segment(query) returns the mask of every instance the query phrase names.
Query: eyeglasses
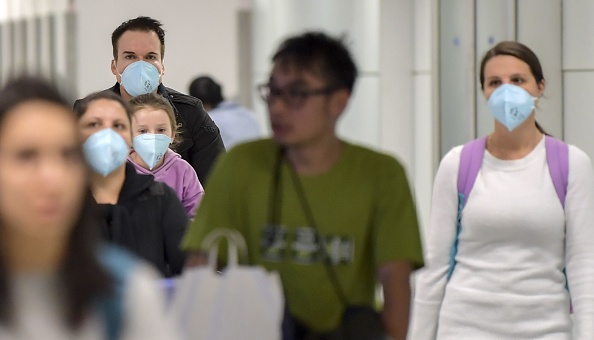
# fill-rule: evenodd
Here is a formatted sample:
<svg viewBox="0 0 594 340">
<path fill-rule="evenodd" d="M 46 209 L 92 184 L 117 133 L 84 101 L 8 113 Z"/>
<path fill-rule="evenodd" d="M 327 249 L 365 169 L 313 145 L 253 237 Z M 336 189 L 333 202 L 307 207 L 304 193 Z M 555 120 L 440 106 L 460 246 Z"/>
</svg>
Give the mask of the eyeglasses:
<svg viewBox="0 0 594 340">
<path fill-rule="evenodd" d="M 284 90 L 273 87 L 268 84 L 262 84 L 257 87 L 259 93 L 261 97 L 266 103 L 270 104 L 273 99 L 281 98 L 289 107 L 296 108 L 303 106 L 309 97 L 319 95 L 327 95 L 332 93 L 338 89 L 332 86 L 328 86 L 323 88 L 309 90 L 294 88 L 289 88 Z"/>
</svg>

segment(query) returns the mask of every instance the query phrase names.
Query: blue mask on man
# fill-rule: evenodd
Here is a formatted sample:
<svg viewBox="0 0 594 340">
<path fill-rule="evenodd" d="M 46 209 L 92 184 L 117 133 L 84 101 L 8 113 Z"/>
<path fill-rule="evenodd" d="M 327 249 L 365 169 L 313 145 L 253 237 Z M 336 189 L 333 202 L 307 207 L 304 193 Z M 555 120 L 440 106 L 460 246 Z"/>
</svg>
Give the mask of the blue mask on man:
<svg viewBox="0 0 594 340">
<path fill-rule="evenodd" d="M 125 88 L 126 92 L 132 96 L 136 96 L 144 94 L 150 93 L 156 90 L 159 84 L 161 74 L 155 66 L 156 65 L 140 60 L 130 64 L 125 68 L 123 73 L 120 75 L 116 65 L 116 70 L 121 78 L 121 85 Z"/>
<path fill-rule="evenodd" d="M 133 138 L 133 149 L 141 158 L 145 162 L 151 171 L 156 166 L 163 157 L 168 148 L 171 143 L 171 139 L 169 136 L 162 134 L 158 134 L 144 133 Z"/>
<path fill-rule="evenodd" d="M 125 140 L 116 132 L 110 128 L 106 128 L 92 134 L 83 144 L 83 150 L 86 161 L 93 170 L 105 177 L 121 166 L 126 160 L 129 153 L 129 147 Z"/>
<path fill-rule="evenodd" d="M 535 99 L 524 89 L 518 86 L 510 84 L 503 84 L 496 89 L 491 95 L 488 101 L 488 106 L 495 119 L 505 126 L 510 132 L 525 121 L 531 114 L 535 106 Z"/>
</svg>

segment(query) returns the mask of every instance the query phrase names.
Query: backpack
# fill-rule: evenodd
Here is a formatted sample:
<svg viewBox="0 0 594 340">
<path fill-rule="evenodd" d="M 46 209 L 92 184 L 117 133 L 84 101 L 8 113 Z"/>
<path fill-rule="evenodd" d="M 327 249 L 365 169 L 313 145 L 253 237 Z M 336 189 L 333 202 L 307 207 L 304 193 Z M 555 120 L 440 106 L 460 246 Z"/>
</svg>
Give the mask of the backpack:
<svg viewBox="0 0 594 340">
<path fill-rule="evenodd" d="M 459 236 L 461 232 L 461 225 L 462 211 L 467 202 L 470 193 L 482 164 L 484 153 L 486 146 L 487 136 L 466 143 L 461 151 L 460 162 L 457 181 L 458 201 L 458 209 L 456 222 L 457 226 L 456 234 L 451 249 L 449 267 L 447 274 L 447 280 L 449 280 L 452 274 L 456 264 L 455 257 L 457 252 Z M 550 136 L 545 135 L 545 143 L 547 163 L 553 184 L 559 199 L 564 209 L 565 206 L 565 198 L 567 193 L 569 160 L 568 157 L 568 145 Z"/>
<path fill-rule="evenodd" d="M 109 272 L 114 280 L 114 289 L 112 295 L 102 298 L 99 302 L 99 307 L 103 316 L 106 335 L 108 340 L 115 340 L 119 339 L 124 318 L 124 309 L 123 305 L 125 288 L 131 272 L 138 260 L 134 255 L 116 246 L 110 245 L 104 245 L 99 251 L 98 257 L 100 262 Z"/>
</svg>

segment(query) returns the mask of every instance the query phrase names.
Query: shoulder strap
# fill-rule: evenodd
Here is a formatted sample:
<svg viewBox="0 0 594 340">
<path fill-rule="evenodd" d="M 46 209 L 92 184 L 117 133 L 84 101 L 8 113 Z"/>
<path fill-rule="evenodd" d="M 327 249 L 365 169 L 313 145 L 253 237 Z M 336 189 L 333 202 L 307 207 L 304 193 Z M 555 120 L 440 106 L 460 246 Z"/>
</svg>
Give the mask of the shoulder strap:
<svg viewBox="0 0 594 340">
<path fill-rule="evenodd" d="M 473 186 L 482 164 L 486 143 L 487 136 L 485 136 L 466 143 L 461 152 L 457 183 L 457 187 L 458 193 L 463 195 L 462 207 L 464 207 L 468 199 L 469 194 Z"/>
<path fill-rule="evenodd" d="M 114 282 L 112 295 L 104 298 L 100 301 L 100 306 L 104 319 L 106 335 L 108 340 L 115 340 L 119 339 L 120 333 L 122 328 L 124 311 L 123 305 L 125 286 L 131 271 L 137 261 L 135 257 L 129 253 L 115 246 L 109 245 L 104 245 L 99 252 L 99 261 L 108 271 L 112 276 Z"/>
<path fill-rule="evenodd" d="M 569 161 L 569 149 L 567 144 L 550 136 L 545 135 L 545 143 L 547 163 L 552 181 L 559 199 L 564 209 L 565 207 L 565 200 L 567 192 L 568 183 Z M 568 282 L 566 272 L 566 267 L 562 270 L 566 280 L 565 288 L 569 291 Z M 570 296 L 570 313 L 573 313 L 573 304 L 571 300 L 571 294 Z"/>
<path fill-rule="evenodd" d="M 461 232 L 461 225 L 462 211 L 466 203 L 482 164 L 486 143 L 486 136 L 471 141 L 465 144 L 462 149 L 461 153 L 457 180 L 458 202 L 458 208 L 456 222 L 456 234 L 451 247 L 450 252 L 449 269 L 448 267 L 447 278 L 449 280 L 452 274 L 456 264 L 455 258 L 457 254 L 459 237 Z"/>
<path fill-rule="evenodd" d="M 565 143 L 550 136 L 545 136 L 545 143 L 547 162 L 552 181 L 562 206 L 565 207 L 565 200 L 567 192 L 569 163 L 568 156 L 568 145 Z"/>
</svg>

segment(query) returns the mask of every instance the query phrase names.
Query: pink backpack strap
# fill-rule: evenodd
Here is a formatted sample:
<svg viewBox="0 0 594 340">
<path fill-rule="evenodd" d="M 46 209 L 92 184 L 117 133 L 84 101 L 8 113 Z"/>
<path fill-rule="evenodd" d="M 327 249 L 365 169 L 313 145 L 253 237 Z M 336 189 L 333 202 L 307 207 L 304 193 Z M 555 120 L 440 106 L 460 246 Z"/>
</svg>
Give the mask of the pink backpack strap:
<svg viewBox="0 0 594 340">
<path fill-rule="evenodd" d="M 486 145 L 487 135 L 469 142 L 464 145 L 461 154 L 457 182 L 457 187 L 458 193 L 463 195 L 462 209 L 468 200 L 468 198 L 482 164 Z"/>
<path fill-rule="evenodd" d="M 568 154 L 569 153 L 567 144 L 550 136 L 545 136 L 545 143 L 547 163 L 552 181 L 559 199 L 564 209 L 565 207 L 565 200 L 567 192 L 569 163 Z M 565 267 L 563 270 L 566 280 L 565 288 L 569 291 Z M 570 297 L 570 313 L 573 313 L 573 304 Z"/>
<path fill-rule="evenodd" d="M 461 225 L 462 211 L 468 199 L 469 194 L 473 186 L 482 164 L 486 143 L 486 136 L 466 143 L 463 147 L 461 153 L 457 180 L 458 200 L 458 207 L 456 223 L 456 234 L 450 249 L 450 255 L 449 266 L 447 274 L 447 279 L 449 280 L 454 270 L 456 263 L 456 257 L 458 249 L 458 242 L 461 231 Z"/>
<path fill-rule="evenodd" d="M 562 206 L 565 207 L 565 200 L 567 192 L 568 182 L 569 161 L 568 158 L 568 145 L 565 143 L 550 136 L 545 136 L 545 142 L 547 162 L 552 181 Z"/>
</svg>

